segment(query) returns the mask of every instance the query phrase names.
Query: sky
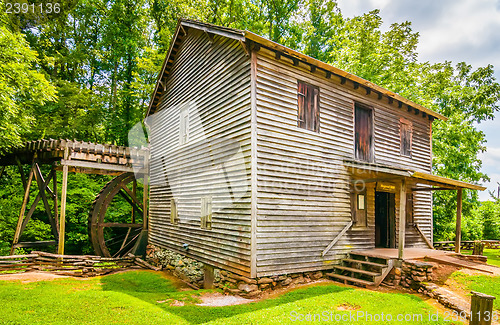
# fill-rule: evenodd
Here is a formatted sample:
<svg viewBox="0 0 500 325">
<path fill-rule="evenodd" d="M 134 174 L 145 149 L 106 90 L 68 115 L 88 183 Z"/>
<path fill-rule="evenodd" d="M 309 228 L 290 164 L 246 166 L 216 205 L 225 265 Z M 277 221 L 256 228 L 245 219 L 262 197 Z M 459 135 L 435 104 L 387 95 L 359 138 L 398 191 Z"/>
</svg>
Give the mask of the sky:
<svg viewBox="0 0 500 325">
<path fill-rule="evenodd" d="M 380 15 L 384 23 L 383 30 L 387 30 L 391 23 L 408 21 L 412 22 L 413 30 L 420 32 L 418 50 L 420 61 L 441 62 L 447 60 L 455 63 L 464 62 L 470 64 L 475 68 L 492 64 L 495 68 L 495 77 L 500 83 L 500 0 L 338 0 L 338 4 L 344 16 L 349 17 L 360 15 L 374 9 L 380 9 Z M 477 127 L 486 134 L 487 144 L 487 151 L 479 156 L 483 162 L 482 171 L 490 177 L 491 181 L 484 184 L 489 189 L 479 193 L 481 200 L 486 200 L 490 198 L 488 191 L 497 191 L 500 180 L 500 113 L 496 113 L 496 120 L 482 123 Z"/>
</svg>

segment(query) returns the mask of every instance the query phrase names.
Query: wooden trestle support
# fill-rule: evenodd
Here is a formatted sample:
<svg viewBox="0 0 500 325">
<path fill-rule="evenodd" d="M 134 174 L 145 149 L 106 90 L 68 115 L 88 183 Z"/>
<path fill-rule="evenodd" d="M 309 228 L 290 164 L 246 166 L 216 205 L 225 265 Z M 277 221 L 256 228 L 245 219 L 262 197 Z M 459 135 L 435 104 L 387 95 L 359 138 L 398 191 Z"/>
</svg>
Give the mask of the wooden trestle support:
<svg viewBox="0 0 500 325">
<path fill-rule="evenodd" d="M 12 244 L 11 255 L 18 248 L 58 245 L 57 254 L 64 254 L 66 205 L 68 178 L 70 172 L 95 174 L 116 176 L 101 191 L 93 202 L 88 219 L 89 238 L 97 255 L 108 257 L 124 256 L 132 251 L 136 242 L 147 228 L 148 198 L 148 170 L 149 152 L 146 147 L 141 149 L 66 140 L 41 140 L 26 143 L 21 147 L 13 149 L 0 157 L 1 175 L 5 170 L 5 166 L 18 166 L 24 189 L 24 195 Z M 40 201 L 42 201 L 51 229 L 54 240 L 29 242 L 20 242 L 22 235 L 33 215 Z M 129 214 L 106 213 L 119 199 L 130 204 Z M 30 195 L 33 183 L 36 183 L 37 194 L 30 205 Z M 57 171 L 62 171 L 62 178 L 60 198 L 58 190 Z M 27 179 L 22 164 L 31 164 Z M 44 177 L 41 166 L 50 166 L 48 173 Z"/>
</svg>

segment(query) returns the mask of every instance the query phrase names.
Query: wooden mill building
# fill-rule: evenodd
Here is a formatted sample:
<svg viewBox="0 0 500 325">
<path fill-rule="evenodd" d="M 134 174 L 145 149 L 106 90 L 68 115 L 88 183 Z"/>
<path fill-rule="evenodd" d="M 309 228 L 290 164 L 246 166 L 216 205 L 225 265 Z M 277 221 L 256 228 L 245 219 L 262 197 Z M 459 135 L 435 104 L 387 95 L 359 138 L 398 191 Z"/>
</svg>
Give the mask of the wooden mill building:
<svg viewBox="0 0 500 325">
<path fill-rule="evenodd" d="M 479 186 L 432 175 L 432 124 L 435 119 L 446 120 L 446 117 L 365 80 L 249 32 L 212 25 L 190 20 L 181 20 L 156 84 L 147 119 L 151 132 L 150 242 L 194 258 L 202 262 L 246 276 L 255 277 L 329 269 L 349 252 L 379 247 L 399 249 L 399 258 L 404 258 L 404 249 L 412 247 L 433 247 L 432 190 L 483 189 Z"/>
</svg>

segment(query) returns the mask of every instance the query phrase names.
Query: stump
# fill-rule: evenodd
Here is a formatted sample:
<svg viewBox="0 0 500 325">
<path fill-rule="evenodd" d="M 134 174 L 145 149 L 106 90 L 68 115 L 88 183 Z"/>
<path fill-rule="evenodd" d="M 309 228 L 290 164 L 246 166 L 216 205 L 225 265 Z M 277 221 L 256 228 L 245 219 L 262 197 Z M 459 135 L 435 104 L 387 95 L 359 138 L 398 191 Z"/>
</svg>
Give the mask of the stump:
<svg viewBox="0 0 500 325">
<path fill-rule="evenodd" d="M 472 291 L 471 306 L 471 316 L 470 325 L 490 325 L 492 321 L 494 315 L 492 313 L 494 296 L 490 296 L 482 293 Z"/>
<path fill-rule="evenodd" d="M 475 242 L 474 240 L 473 253 L 471 254 L 476 255 L 483 255 L 484 245 L 485 245 L 482 241 L 476 240 Z"/>
</svg>

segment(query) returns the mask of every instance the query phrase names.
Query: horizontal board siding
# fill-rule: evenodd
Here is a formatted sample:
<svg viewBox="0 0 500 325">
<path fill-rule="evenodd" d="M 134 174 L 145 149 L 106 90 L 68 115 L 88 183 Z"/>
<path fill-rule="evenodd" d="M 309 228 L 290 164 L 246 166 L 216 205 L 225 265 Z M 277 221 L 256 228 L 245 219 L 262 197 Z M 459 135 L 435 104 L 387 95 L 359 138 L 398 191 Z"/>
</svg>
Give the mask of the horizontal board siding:
<svg viewBox="0 0 500 325">
<path fill-rule="evenodd" d="M 150 138 L 151 150 L 150 240 L 152 244 L 171 249 L 206 263 L 244 275 L 250 275 L 251 245 L 251 212 L 250 171 L 251 151 L 250 118 L 250 60 L 237 41 L 215 35 L 212 43 L 205 33 L 190 29 L 180 46 L 166 83 L 166 90 L 162 97 L 156 114 L 152 117 Z M 212 218 L 211 229 L 201 229 L 201 197 L 210 197 L 212 204 Z M 188 142 L 180 145 L 180 113 L 184 106 L 189 112 Z M 170 201 L 171 197 L 176 197 L 179 220 L 177 225 L 170 224 Z M 188 245 L 188 249 L 183 248 L 184 243 Z"/>
<path fill-rule="evenodd" d="M 367 227 L 353 227 L 323 258 L 320 254 L 351 219 L 351 210 L 348 186 L 350 177 L 343 163 L 343 159 L 354 159 L 353 102 L 358 101 L 374 108 L 375 163 L 430 172 L 430 121 L 401 109 L 390 106 L 387 102 L 372 99 L 326 78 L 318 73 L 310 73 L 305 66 L 295 67 L 284 59 L 277 61 L 269 50 L 262 49 L 258 52 L 256 71 L 257 129 L 257 231 L 256 235 L 257 249 L 257 276 L 262 276 L 331 268 L 331 264 L 353 249 L 374 248 L 375 206 L 375 183 L 367 184 Z M 303 81 L 320 88 L 320 134 L 297 127 L 297 81 Z M 429 193 L 419 193 L 415 198 L 415 220 L 430 237 L 432 229 Z M 413 122 L 413 158 L 400 157 L 399 122 L 401 117 Z M 407 237 L 410 246 L 419 246 L 423 241 L 409 230 Z M 398 218 L 399 198 L 396 194 L 396 218 Z"/>
</svg>

